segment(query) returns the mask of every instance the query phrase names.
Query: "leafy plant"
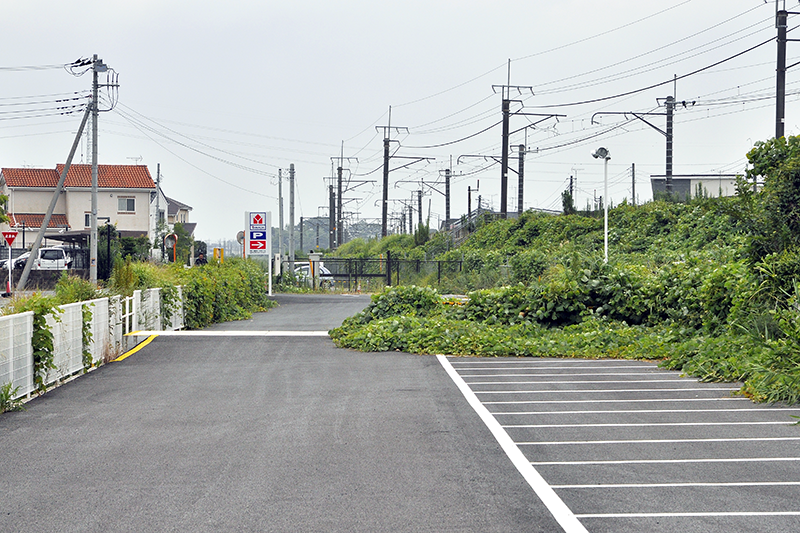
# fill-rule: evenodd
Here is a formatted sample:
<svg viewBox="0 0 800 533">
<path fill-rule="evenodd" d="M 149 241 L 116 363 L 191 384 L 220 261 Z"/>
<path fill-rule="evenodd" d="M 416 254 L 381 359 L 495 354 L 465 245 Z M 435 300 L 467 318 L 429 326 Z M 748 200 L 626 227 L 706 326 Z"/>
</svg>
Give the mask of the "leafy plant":
<svg viewBox="0 0 800 533">
<path fill-rule="evenodd" d="M 20 387 L 15 387 L 12 389 L 12 382 L 8 382 L 1 386 L 0 387 L 0 413 L 11 411 L 18 411 L 24 409 L 22 401 L 16 398 Z"/>
</svg>

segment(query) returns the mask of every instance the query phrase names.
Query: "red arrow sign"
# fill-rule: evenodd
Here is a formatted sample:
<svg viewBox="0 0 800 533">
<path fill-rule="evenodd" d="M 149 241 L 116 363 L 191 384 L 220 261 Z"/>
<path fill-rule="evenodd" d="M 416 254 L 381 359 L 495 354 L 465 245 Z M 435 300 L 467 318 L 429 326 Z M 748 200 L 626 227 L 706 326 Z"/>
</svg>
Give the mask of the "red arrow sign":
<svg viewBox="0 0 800 533">
<path fill-rule="evenodd" d="M 255 249 L 259 250 L 267 248 L 266 247 L 266 241 L 263 241 L 259 240 L 257 241 L 250 241 L 250 249 Z"/>
<path fill-rule="evenodd" d="M 3 231 L 2 234 L 5 240 L 10 247 L 19 233 L 16 231 Z"/>
</svg>

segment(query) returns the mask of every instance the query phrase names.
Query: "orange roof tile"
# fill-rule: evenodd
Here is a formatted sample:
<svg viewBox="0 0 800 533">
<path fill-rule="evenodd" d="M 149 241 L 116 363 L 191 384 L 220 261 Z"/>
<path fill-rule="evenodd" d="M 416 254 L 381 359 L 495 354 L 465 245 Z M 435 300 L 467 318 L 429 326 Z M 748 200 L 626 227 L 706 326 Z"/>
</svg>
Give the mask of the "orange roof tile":
<svg viewBox="0 0 800 533">
<path fill-rule="evenodd" d="M 9 213 L 8 215 L 10 219 L 9 223 L 10 227 L 20 228 L 23 225 L 28 228 L 40 228 L 46 214 L 14 213 Z M 48 224 L 47 228 L 57 228 L 70 227 L 67 218 L 65 214 L 53 214 Z"/>
<path fill-rule="evenodd" d="M 98 165 L 98 188 L 128 189 L 155 189 L 155 184 L 146 165 Z M 59 163 L 55 169 L 3 168 L 2 173 L 9 187 L 32 187 L 55 188 L 65 165 Z M 91 165 L 85 164 L 72 164 L 65 180 L 65 188 L 76 187 L 91 188 Z"/>
</svg>

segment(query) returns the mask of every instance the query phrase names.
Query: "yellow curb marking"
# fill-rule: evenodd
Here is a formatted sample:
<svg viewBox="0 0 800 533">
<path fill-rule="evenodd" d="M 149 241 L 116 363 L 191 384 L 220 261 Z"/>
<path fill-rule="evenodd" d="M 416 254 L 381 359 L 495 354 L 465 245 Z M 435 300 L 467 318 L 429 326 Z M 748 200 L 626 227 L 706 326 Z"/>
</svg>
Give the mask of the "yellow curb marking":
<svg viewBox="0 0 800 533">
<path fill-rule="evenodd" d="M 140 343 L 135 347 L 124 354 L 113 360 L 112 362 L 119 362 L 134 354 L 154 340 L 158 335 L 150 335 L 147 339 Z"/>
</svg>

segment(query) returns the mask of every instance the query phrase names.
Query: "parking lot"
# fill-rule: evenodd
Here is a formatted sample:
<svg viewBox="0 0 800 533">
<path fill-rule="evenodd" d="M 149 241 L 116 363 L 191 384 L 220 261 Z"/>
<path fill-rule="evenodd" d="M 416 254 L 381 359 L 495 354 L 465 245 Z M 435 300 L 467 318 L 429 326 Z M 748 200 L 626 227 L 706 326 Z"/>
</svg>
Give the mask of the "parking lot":
<svg viewBox="0 0 800 533">
<path fill-rule="evenodd" d="M 749 399 L 734 395 L 737 385 L 704 383 L 658 368 L 654 363 L 616 360 L 537 359 L 499 358 L 495 359 L 445 358 L 546 483 L 589 532 L 694 531 L 765 531 L 783 532 L 800 530 L 800 427 L 795 424 L 800 408 L 753 404 Z"/>
</svg>

